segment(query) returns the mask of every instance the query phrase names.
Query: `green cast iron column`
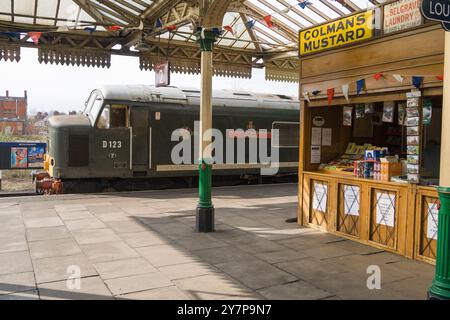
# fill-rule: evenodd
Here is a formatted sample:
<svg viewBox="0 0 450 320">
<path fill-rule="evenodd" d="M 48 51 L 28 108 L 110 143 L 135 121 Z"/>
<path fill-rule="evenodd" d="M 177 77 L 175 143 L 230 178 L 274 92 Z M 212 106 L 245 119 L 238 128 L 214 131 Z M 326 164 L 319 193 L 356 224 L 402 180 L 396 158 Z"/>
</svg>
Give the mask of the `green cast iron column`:
<svg viewBox="0 0 450 320">
<path fill-rule="evenodd" d="M 450 33 L 445 31 L 444 77 L 443 90 L 442 125 L 441 134 L 441 144 L 440 177 L 438 190 L 441 203 L 438 216 L 438 232 L 436 258 L 436 267 L 435 276 L 428 294 L 428 299 L 450 299 L 450 166 L 447 164 L 450 157 L 450 66 Z"/>
<path fill-rule="evenodd" d="M 450 188 L 439 187 L 438 190 L 441 204 L 438 217 L 438 236 L 437 241 L 436 264 L 436 269 L 435 276 L 429 291 L 429 299 L 450 299 Z"/>
<path fill-rule="evenodd" d="M 199 232 L 214 232 L 214 209 L 211 198 L 212 180 L 212 161 L 211 146 L 212 138 L 211 134 L 212 124 L 212 85 L 213 67 L 212 52 L 217 38 L 217 34 L 210 30 L 203 29 L 195 34 L 202 51 L 201 56 L 201 84 L 200 119 L 199 150 L 199 200 L 196 212 L 196 230 Z"/>
</svg>

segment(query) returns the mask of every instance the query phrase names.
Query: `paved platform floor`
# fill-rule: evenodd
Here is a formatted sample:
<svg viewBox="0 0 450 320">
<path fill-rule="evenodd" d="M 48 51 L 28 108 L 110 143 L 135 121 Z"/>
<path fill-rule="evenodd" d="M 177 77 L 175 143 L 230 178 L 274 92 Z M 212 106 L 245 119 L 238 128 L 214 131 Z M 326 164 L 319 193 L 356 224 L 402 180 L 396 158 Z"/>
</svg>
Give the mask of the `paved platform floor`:
<svg viewBox="0 0 450 320">
<path fill-rule="evenodd" d="M 0 299 L 272 299 L 424 299 L 434 273 L 434 267 L 331 235 L 284 222 L 286 218 L 295 217 L 297 204 L 297 186 L 293 184 L 246 186 L 218 188 L 214 190 L 217 232 L 210 234 L 200 234 L 193 231 L 197 193 L 196 189 L 91 195 L 76 195 L 6 198 L 0 199 Z M 372 264 L 381 268 L 381 290 L 367 290 L 367 268 Z"/>
</svg>

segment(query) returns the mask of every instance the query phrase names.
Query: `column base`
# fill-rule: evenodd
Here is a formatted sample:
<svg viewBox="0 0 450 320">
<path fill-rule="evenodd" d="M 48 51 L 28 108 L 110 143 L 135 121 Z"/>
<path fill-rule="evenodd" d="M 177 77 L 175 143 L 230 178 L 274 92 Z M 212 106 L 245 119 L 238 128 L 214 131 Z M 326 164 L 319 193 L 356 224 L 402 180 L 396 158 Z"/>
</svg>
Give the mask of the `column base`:
<svg viewBox="0 0 450 320">
<path fill-rule="evenodd" d="M 450 300 L 450 291 L 448 287 L 449 286 L 440 286 L 435 284 L 437 283 L 433 283 L 430 289 L 428 290 L 427 295 L 427 299 L 430 300 Z"/>
<path fill-rule="evenodd" d="M 214 207 L 202 208 L 204 207 L 197 207 L 196 212 L 196 231 L 205 233 L 214 232 L 215 230 L 215 217 L 214 215 L 215 211 Z"/>
</svg>

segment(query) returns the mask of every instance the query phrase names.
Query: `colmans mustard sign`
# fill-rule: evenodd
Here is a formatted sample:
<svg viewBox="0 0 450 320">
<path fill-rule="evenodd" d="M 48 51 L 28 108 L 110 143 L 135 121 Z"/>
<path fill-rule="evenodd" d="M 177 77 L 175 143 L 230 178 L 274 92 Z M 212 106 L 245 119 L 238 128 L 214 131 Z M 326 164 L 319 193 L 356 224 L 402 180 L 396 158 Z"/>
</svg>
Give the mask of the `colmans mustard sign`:
<svg viewBox="0 0 450 320">
<path fill-rule="evenodd" d="M 342 19 L 305 30 L 300 31 L 300 55 L 312 53 L 352 43 L 373 37 L 374 27 L 373 10 L 360 13 Z"/>
</svg>

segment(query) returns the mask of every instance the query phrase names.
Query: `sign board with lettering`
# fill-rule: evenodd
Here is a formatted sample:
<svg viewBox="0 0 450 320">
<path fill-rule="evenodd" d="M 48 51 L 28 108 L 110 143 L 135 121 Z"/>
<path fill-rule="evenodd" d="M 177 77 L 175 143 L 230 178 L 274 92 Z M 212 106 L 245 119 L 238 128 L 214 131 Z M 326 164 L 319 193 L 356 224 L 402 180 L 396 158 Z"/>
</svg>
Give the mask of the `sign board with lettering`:
<svg viewBox="0 0 450 320">
<path fill-rule="evenodd" d="M 437 21 L 441 22 L 443 27 L 446 31 L 450 31 L 450 1 L 446 0 L 422 0 L 421 11 L 422 15 L 426 18 L 430 20 Z"/>
<path fill-rule="evenodd" d="M 17 169 L 43 169 L 44 155 L 46 152 L 46 143 L 10 142 L 0 142 L 0 170 Z"/>
<path fill-rule="evenodd" d="M 363 12 L 315 27 L 300 31 L 299 36 L 299 47 L 300 55 L 302 55 L 319 52 L 328 49 L 334 48 L 372 38 L 374 34 L 375 18 L 374 12 L 371 10 L 369 11 Z"/>
<path fill-rule="evenodd" d="M 385 34 L 403 30 L 418 26 L 422 24 L 423 19 L 420 10 L 421 0 L 401 0 L 384 6 L 384 32 Z"/>
</svg>

